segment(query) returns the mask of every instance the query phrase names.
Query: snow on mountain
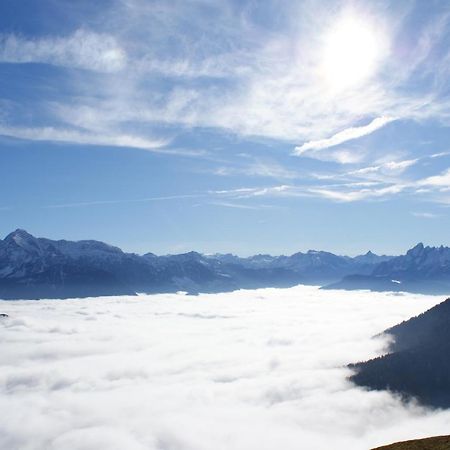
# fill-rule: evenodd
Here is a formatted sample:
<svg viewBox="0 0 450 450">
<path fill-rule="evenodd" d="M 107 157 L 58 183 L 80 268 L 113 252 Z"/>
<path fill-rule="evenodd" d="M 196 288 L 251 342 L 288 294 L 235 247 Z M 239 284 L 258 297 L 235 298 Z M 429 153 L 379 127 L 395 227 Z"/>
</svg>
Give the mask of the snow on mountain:
<svg viewBox="0 0 450 450">
<path fill-rule="evenodd" d="M 405 254 L 382 262 L 374 266 L 372 271 L 368 274 L 357 274 L 344 277 L 340 282 L 332 284 L 326 287 L 332 289 L 360 289 L 406 291 L 439 294 L 450 294 L 450 248 L 442 246 L 438 247 L 429 247 L 419 243 Z"/>
<path fill-rule="evenodd" d="M 389 257 L 379 257 L 371 253 L 353 258 L 322 251 L 311 250 L 306 253 L 299 252 L 289 256 L 275 256 L 261 254 L 243 258 L 231 254 L 203 255 L 194 251 L 176 255 L 157 256 L 151 253 L 140 255 L 124 252 L 119 248 L 94 240 L 71 241 L 37 238 L 19 228 L 0 242 L 0 298 L 29 298 L 110 295 L 186 291 L 190 293 L 230 291 L 241 288 L 286 287 L 298 284 L 323 284 L 337 281 L 344 276 L 353 273 L 370 273 L 376 263 Z"/>
</svg>

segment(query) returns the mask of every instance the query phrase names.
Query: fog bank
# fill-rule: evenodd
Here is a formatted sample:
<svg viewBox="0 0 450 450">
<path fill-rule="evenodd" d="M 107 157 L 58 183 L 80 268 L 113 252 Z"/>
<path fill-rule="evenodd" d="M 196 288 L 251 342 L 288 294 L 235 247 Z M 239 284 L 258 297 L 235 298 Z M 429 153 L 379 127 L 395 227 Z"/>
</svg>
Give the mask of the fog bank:
<svg viewBox="0 0 450 450">
<path fill-rule="evenodd" d="M 349 383 L 346 364 L 381 354 L 386 343 L 371 336 L 444 300 L 445 298 L 408 294 L 332 291 L 322 291 L 314 287 L 300 286 L 288 289 L 267 289 L 190 297 L 178 294 L 74 300 L 0 302 L 0 312 L 10 316 L 0 320 L 0 448 L 28 450 L 274 450 L 323 449 L 362 450 L 395 441 L 448 433 L 450 426 L 450 412 L 432 412 L 412 404 L 404 405 L 395 397 L 385 392 L 368 392 Z"/>
</svg>

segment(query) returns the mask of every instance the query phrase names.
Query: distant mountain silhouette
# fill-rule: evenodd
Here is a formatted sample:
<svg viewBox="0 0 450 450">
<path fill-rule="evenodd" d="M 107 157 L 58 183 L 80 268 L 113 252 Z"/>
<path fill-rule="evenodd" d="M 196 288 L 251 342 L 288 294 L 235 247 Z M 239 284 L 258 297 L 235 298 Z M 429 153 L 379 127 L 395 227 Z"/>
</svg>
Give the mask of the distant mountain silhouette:
<svg viewBox="0 0 450 450">
<path fill-rule="evenodd" d="M 348 290 L 361 289 L 367 289 L 375 291 L 402 291 L 446 295 L 450 294 L 450 247 L 426 247 L 420 243 L 403 255 L 388 260 L 374 266 L 373 271 L 369 274 L 356 273 L 344 277 L 341 281 L 328 285 L 325 289 L 344 289 Z"/>
<path fill-rule="evenodd" d="M 98 241 L 88 240 L 78 242 L 37 238 L 23 230 L 18 229 L 0 241 L 0 299 L 27 299 L 85 297 L 92 296 L 185 291 L 193 294 L 201 292 L 222 292 L 241 288 L 286 287 L 298 284 L 323 284 L 335 282 L 344 276 L 353 273 L 367 274 L 372 272 L 377 263 L 388 261 L 391 257 L 375 255 L 371 252 L 354 258 L 321 251 L 311 251 L 285 256 L 258 255 L 244 258 L 229 254 L 205 255 L 194 252 L 177 255 L 157 256 L 151 253 L 141 255 L 126 253 L 117 248 Z"/>
<path fill-rule="evenodd" d="M 352 381 L 359 385 L 379 390 L 385 389 L 416 398 L 422 403 L 436 407 L 450 408 L 450 298 L 424 313 L 383 332 L 393 337 L 394 340 L 390 347 L 390 354 L 364 362 L 349 366 L 357 371 L 351 378 Z"/>
</svg>

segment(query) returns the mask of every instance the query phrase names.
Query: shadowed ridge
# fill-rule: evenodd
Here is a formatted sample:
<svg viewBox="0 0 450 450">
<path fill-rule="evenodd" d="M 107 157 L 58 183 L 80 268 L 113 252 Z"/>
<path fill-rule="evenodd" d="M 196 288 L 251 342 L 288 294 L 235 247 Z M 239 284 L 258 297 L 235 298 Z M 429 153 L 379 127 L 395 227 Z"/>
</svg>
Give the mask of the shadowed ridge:
<svg viewBox="0 0 450 450">
<path fill-rule="evenodd" d="M 349 379 L 358 385 L 377 390 L 389 390 L 400 394 L 406 398 L 414 397 L 423 404 L 437 408 L 450 408 L 450 360 L 448 356 L 450 352 L 450 298 L 423 313 L 385 331 L 384 334 L 391 336 L 394 340 L 389 349 L 390 353 L 368 361 L 348 365 L 356 371 Z"/>
<path fill-rule="evenodd" d="M 436 437 L 426 438 L 422 439 L 405 441 L 392 444 L 372 449 L 373 450 L 450 450 L 450 436 L 438 436 Z"/>
</svg>

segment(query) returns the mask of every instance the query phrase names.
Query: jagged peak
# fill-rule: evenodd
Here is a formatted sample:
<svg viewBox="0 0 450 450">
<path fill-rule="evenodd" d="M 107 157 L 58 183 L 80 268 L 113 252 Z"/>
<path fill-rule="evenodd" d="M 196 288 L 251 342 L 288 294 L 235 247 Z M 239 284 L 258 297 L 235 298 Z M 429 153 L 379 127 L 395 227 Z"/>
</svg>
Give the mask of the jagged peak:
<svg viewBox="0 0 450 450">
<path fill-rule="evenodd" d="M 407 251 L 407 255 L 414 256 L 421 254 L 424 250 L 424 244 L 421 242 L 419 243 L 409 250 Z"/>
</svg>

